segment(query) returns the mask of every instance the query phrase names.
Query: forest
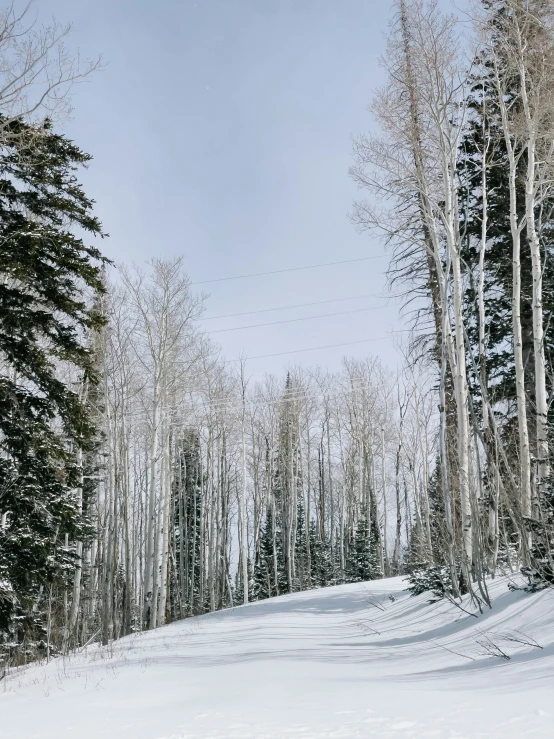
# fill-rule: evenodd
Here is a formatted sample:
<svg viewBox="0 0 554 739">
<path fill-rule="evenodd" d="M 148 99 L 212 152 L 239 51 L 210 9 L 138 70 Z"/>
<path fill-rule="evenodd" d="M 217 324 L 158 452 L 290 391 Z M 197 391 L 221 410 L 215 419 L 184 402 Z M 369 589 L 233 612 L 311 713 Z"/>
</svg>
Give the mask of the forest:
<svg viewBox="0 0 554 739">
<path fill-rule="evenodd" d="M 401 297 L 411 332 L 398 345 L 399 365 L 393 371 L 376 356 L 344 360 L 340 371 L 293 363 L 285 374 L 254 381 L 248 357 L 227 358 L 204 326 L 209 301 L 192 283 L 184 257 L 152 258 L 146 265 L 114 264 L 103 255 L 104 228 L 78 177 L 92 158 L 62 133 L 58 121 L 72 83 L 96 70 L 97 60 L 81 67 L 60 49 L 68 29 L 55 26 L 27 31 L 25 16 L 4 10 L 0 23 L 0 671 L 148 629 L 181 619 L 297 591 L 405 574 L 410 590 L 456 601 L 468 594 L 479 609 L 488 609 L 490 580 L 503 571 L 524 573 L 527 590 L 536 591 L 554 585 L 554 492 L 551 468 L 554 327 L 550 323 L 554 302 L 554 11 L 551 0 L 480 0 L 463 22 L 433 0 L 394 0 L 383 67 L 386 81 L 369 102 L 373 131 L 353 139 L 350 175 L 360 194 L 352 209 L 353 228 L 379 235 L 390 255 L 388 278 L 391 293 Z"/>
</svg>

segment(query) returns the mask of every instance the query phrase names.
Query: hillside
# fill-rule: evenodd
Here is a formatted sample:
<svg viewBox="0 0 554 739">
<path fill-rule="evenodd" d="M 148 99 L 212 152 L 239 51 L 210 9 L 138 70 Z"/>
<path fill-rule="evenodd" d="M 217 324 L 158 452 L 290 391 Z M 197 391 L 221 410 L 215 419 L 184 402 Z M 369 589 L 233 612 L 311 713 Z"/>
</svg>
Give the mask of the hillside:
<svg viewBox="0 0 554 739">
<path fill-rule="evenodd" d="M 4 739 L 101 739 L 279 739 L 425 737 L 480 737 L 487 738 L 554 737 L 554 591 L 530 594 L 509 591 L 505 577 L 492 583 L 493 609 L 475 619 L 449 603 L 426 604 L 426 597 L 408 598 L 400 578 L 355 585 L 348 585 L 285 596 L 169 625 L 155 631 L 122 639 L 110 648 L 89 647 L 86 653 L 21 670 L 0 683 L 0 736 Z M 487 654 L 499 646 L 511 659 Z"/>
</svg>

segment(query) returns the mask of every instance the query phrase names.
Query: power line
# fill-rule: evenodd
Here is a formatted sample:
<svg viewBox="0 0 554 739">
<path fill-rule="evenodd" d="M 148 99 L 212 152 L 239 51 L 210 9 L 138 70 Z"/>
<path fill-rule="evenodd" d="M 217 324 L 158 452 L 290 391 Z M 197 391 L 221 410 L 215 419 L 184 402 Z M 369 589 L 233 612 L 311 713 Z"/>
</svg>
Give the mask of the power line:
<svg viewBox="0 0 554 739">
<path fill-rule="evenodd" d="M 264 355 L 251 356 L 245 356 L 242 360 L 241 358 L 233 359 L 223 359 L 219 360 L 219 365 L 225 365 L 242 361 L 249 361 L 254 359 L 265 358 L 276 356 L 281 356 L 285 355 L 331 348 L 335 348 L 389 339 L 391 334 L 404 333 L 410 333 L 412 329 L 401 329 L 397 330 L 391 330 L 388 335 L 351 342 L 315 347 L 312 347 Z M 190 364 L 182 360 L 178 360 L 173 364 Z M 194 377 L 201 377 L 206 375 L 204 370 Z M 218 352 L 207 356 L 217 357 L 220 356 Z"/>
<path fill-rule="evenodd" d="M 351 395 L 363 390 L 371 390 L 371 383 L 369 379 L 344 387 L 341 392 L 329 396 L 322 388 L 304 387 L 300 388 L 294 393 L 286 396 L 282 394 L 278 397 L 250 399 L 246 402 L 248 407 L 278 405 L 284 402 L 318 399 L 331 400 Z M 207 407 L 211 410 L 215 409 L 234 408 L 241 405 L 241 398 L 237 396 L 226 400 L 217 399 L 213 400 L 202 391 L 192 391 L 201 397 L 194 399 L 190 397 L 190 403 L 164 407 L 164 412 L 183 412 L 200 410 L 198 405 L 203 405 L 204 409 Z M 141 408 L 130 411 L 125 411 L 122 415 L 126 417 L 146 417 L 152 412 L 152 408 Z M 180 421 L 175 423 L 179 425 Z"/>
<path fill-rule="evenodd" d="M 190 282 L 191 285 L 197 285 L 218 282 L 235 280 L 247 278 L 271 275 L 311 269 L 330 266 L 353 263 L 381 258 L 384 255 L 379 255 L 340 261 L 310 265 L 302 267 L 290 268 L 259 273 L 255 273 L 233 276 Z"/>
<path fill-rule="evenodd" d="M 252 324 L 244 326 L 234 327 L 209 331 L 207 333 L 211 334 L 215 333 L 226 332 L 259 327 L 263 327 L 294 322 L 317 319 L 328 317 L 338 316 L 382 309 L 383 306 L 375 306 L 371 307 L 365 308 L 319 315 L 291 319 L 287 319 L 279 321 L 256 324 Z"/>
<path fill-rule="evenodd" d="M 383 297 L 388 300 L 388 296 L 381 296 L 374 294 L 364 294 L 366 295 L 361 295 L 343 298 L 338 298 L 327 300 L 308 303 L 285 306 L 237 313 L 220 315 L 201 318 L 200 320 L 204 321 L 249 315 L 284 310 L 320 305 L 338 302 L 342 302 L 371 297 Z"/>
<path fill-rule="evenodd" d="M 245 357 L 245 361 L 256 359 L 272 357 L 305 352 L 314 351 L 331 348 L 335 348 L 360 344 L 388 339 L 390 336 L 384 336 L 351 342 L 308 348 L 275 353 L 250 357 Z M 403 333 L 410 330 L 409 329 L 405 330 L 392 331 L 391 333 Z M 226 360 L 226 363 L 242 361 L 239 359 L 232 360 Z"/>
<path fill-rule="evenodd" d="M 388 339 L 388 335 L 351 342 L 315 347 L 306 348 L 244 358 L 247 360 L 265 358 L 305 352 L 333 348 L 355 345 Z M 363 379 L 359 385 L 356 383 L 344 389 L 344 395 L 368 386 Z M 229 404 L 232 408 L 233 402 L 217 400 L 208 404 L 210 408 L 219 406 L 223 407 Z M 149 409 L 134 409 L 136 410 L 123 414 L 132 416 L 150 413 Z M 201 372 L 186 378 L 190 381 L 192 381 L 206 376 L 206 372 Z M 300 399 L 311 390 L 299 389 L 299 394 L 296 396 L 291 396 L 291 399 Z M 243 361 L 240 359 L 227 359 L 220 361 L 222 365 Z M 410 329 L 403 329 L 399 330 L 393 330 L 388 333 L 403 333 L 410 332 Z M 168 410 L 189 410 L 178 406 L 171 406 Z M 269 404 L 283 401 L 282 398 L 268 401 Z M 191 391 L 202 395 L 206 395 L 204 390 Z M 324 396 L 332 399 L 343 395 L 342 392 L 335 396 Z M 260 401 L 261 404 L 266 401 Z"/>
</svg>

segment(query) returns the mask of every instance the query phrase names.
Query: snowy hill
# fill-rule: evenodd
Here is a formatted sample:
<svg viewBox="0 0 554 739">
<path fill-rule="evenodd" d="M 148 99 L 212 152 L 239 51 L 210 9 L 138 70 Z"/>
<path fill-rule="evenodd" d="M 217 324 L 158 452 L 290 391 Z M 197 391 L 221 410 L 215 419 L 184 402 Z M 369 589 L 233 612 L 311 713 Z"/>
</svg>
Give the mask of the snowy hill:
<svg viewBox="0 0 554 739">
<path fill-rule="evenodd" d="M 532 595 L 508 591 L 506 578 L 492 583 L 493 609 L 476 618 L 446 602 L 428 605 L 424 596 L 409 598 L 400 579 L 395 579 L 294 594 L 176 623 L 145 634 L 128 637 L 107 648 L 89 647 L 87 653 L 22 670 L 0 683 L 0 739 L 213 739 L 364 738 L 413 737 L 480 737 L 487 738 L 554 737 L 554 591 Z M 510 659 L 495 654 L 499 647 Z"/>
</svg>

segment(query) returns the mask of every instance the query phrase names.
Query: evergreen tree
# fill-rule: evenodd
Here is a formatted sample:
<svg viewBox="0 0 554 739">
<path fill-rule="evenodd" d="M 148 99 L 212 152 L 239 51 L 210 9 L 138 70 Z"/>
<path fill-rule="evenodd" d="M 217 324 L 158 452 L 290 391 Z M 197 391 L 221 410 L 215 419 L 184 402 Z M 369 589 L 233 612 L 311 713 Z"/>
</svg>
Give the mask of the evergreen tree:
<svg viewBox="0 0 554 739">
<path fill-rule="evenodd" d="M 295 576 L 293 586 L 295 591 L 305 590 L 311 588 L 311 573 L 308 558 L 308 552 L 306 530 L 306 523 L 304 505 L 302 498 L 300 496 L 297 506 L 297 515 L 296 536 L 294 556 L 295 556 Z"/>
<path fill-rule="evenodd" d="M 335 559 L 333 556 L 330 541 L 321 539 L 318 534 L 317 527 L 315 521 L 311 521 L 309 526 L 311 561 L 311 578 L 314 587 L 325 587 L 340 583 L 340 574 L 337 568 Z"/>
<path fill-rule="evenodd" d="M 482 51 L 475 61 L 467 103 L 470 113 L 460 144 L 460 159 L 461 197 L 460 210 L 465 237 L 463 256 L 469 280 L 469 288 L 466 295 L 467 328 L 474 360 L 478 357 L 478 328 L 476 287 L 482 232 L 483 206 L 482 178 L 483 150 L 487 149 L 487 240 L 485 260 L 484 291 L 487 343 L 487 390 L 493 402 L 515 399 L 515 375 L 511 345 L 512 239 L 509 216 L 508 158 L 493 76 L 493 61 Z M 529 361 L 532 351 L 532 286 L 531 259 L 524 229 L 521 235 L 521 274 L 522 282 L 521 309 L 526 375 L 526 392 L 533 398 L 533 362 Z M 517 151 L 518 161 L 517 193 L 519 218 L 523 217 L 525 205 L 524 178 L 527 165 L 525 151 Z M 547 303 L 554 298 L 552 278 L 545 274 L 544 297 Z M 476 398 L 480 395 L 478 379 L 474 370 L 480 370 L 477 363 L 472 374 L 473 391 Z M 505 4 L 495 2 L 498 24 L 506 12 Z M 517 82 L 514 78 L 511 104 L 519 106 Z M 548 340 L 549 345 L 554 337 L 551 328 Z M 551 230 L 553 224 L 545 223 L 545 228 Z M 493 4 L 484 0 L 484 6 L 489 7 Z M 467 367 L 472 368 L 471 360 Z"/>
<path fill-rule="evenodd" d="M 371 580 L 382 577 L 377 550 L 377 541 L 373 527 L 368 519 L 366 512 L 364 510 L 357 523 L 355 532 L 349 554 L 347 569 L 347 578 L 349 582 L 359 582 Z"/>
<path fill-rule="evenodd" d="M 273 493 L 276 507 L 276 527 L 281 539 L 280 546 L 283 558 L 283 570 L 286 582 L 286 589 L 280 592 L 293 592 L 295 579 L 294 566 L 295 562 L 294 551 L 296 544 L 294 533 L 295 524 L 298 520 L 298 508 L 301 491 L 298 468 L 298 439 L 295 394 L 297 393 L 289 373 L 287 374 L 284 392 L 280 410 L 279 429 L 279 444 L 276 457 L 274 487 Z"/>
<path fill-rule="evenodd" d="M 468 364 L 475 412 L 480 419 L 483 385 L 495 411 L 506 458 L 517 461 L 519 455 L 516 409 L 516 378 L 513 349 L 512 317 L 512 235 L 511 231 L 508 154 L 492 64 L 508 70 L 505 57 L 506 29 L 514 9 L 505 0 L 482 0 L 483 6 L 489 13 L 494 60 L 489 49 L 481 50 L 474 61 L 468 103 L 470 114 L 460 143 L 461 215 L 465 238 L 463 254 L 469 284 L 465 308 L 470 349 Z M 533 411 L 535 400 L 535 378 L 533 334 L 533 279 L 531 253 L 526 228 L 520 233 L 522 346 L 529 441 L 532 456 L 537 457 L 536 415 Z M 525 529 L 533 532 L 532 570 L 543 571 L 547 579 L 552 578 L 550 561 L 552 545 L 549 539 L 554 517 L 554 498 L 551 485 L 545 484 L 540 502 L 542 525 L 536 525 L 537 509 L 530 519 L 521 516 L 517 499 L 513 501 L 514 509 L 508 517 L 501 510 L 505 540 L 500 546 L 509 549 L 518 538 L 525 537 Z M 548 360 L 554 355 L 554 272 L 550 267 L 554 258 L 554 200 L 550 188 L 546 188 L 536 203 L 536 220 L 539 229 L 545 354 Z M 484 290 L 486 360 L 480 362 L 477 297 L 477 285 L 484 210 L 482 181 L 484 149 L 487 161 L 487 238 L 485 255 Z M 525 138 L 514 137 L 517 170 L 515 183 L 517 219 L 522 222 L 525 216 L 525 185 L 528 160 Z M 519 75 L 514 71 L 507 97 L 513 119 L 523 114 Z M 482 436 L 488 459 L 494 459 L 498 439 L 493 438 L 490 428 L 485 428 Z M 539 24 L 549 4 L 537 0 L 529 5 Z M 547 393 L 553 397 L 552 371 L 546 373 Z M 551 430 L 554 421 L 553 406 L 550 402 L 548 422 Z M 516 533 L 514 518 L 520 518 L 523 529 Z M 482 475 L 485 490 L 489 487 L 486 470 Z M 486 542 L 489 549 L 495 548 L 493 542 Z M 488 514 L 483 505 L 482 518 Z"/>
<path fill-rule="evenodd" d="M 261 536 L 260 549 L 254 570 L 254 577 L 253 596 L 255 600 L 265 599 L 287 592 L 287 581 L 284 566 L 284 560 L 282 548 L 282 539 L 273 512 L 273 507 L 270 503 L 267 510 L 265 521 Z"/>
<path fill-rule="evenodd" d="M 440 459 L 437 458 L 433 473 L 429 479 L 427 491 L 429 503 L 431 550 L 429 548 L 425 522 L 418 516 L 414 514 L 414 520 L 410 530 L 404 557 L 404 570 L 409 573 L 427 569 L 435 565 L 446 565 L 446 552 L 448 544 L 448 535 L 445 523 L 444 502 L 441 489 L 440 472 Z"/>
<path fill-rule="evenodd" d="M 279 421 L 279 442 L 275 457 L 275 472 L 273 482 L 272 497 L 267 509 L 260 550 L 254 572 L 254 597 L 258 599 L 280 594 L 303 588 L 308 580 L 305 527 L 301 483 L 298 467 L 298 437 L 295 413 L 295 391 L 290 374 L 287 374 Z"/>
<path fill-rule="evenodd" d="M 173 603 L 173 611 L 184 615 L 196 614 L 205 610 L 206 604 L 201 602 L 201 553 L 202 499 L 200 438 L 196 430 L 190 429 L 183 433 L 177 447 L 174 465 L 173 486 L 173 507 L 175 527 L 176 554 L 179 570 L 179 603 Z M 173 601 L 177 594 L 174 593 Z"/>
<path fill-rule="evenodd" d="M 76 452 L 88 452 L 94 445 L 94 431 L 84 403 L 71 384 L 61 378 L 57 366 L 81 374 L 81 381 L 94 384 L 96 379 L 92 354 L 85 337 L 102 326 L 103 318 L 93 306 L 92 295 L 104 292 L 101 265 L 105 261 L 97 249 L 89 246 L 73 232 L 102 236 L 101 225 L 92 213 L 92 202 L 85 195 L 74 173 L 91 159 L 65 137 L 54 133 L 48 120 L 38 128 L 17 120 L 0 120 L 2 143 L 0 149 L 0 459 L 0 512 L 3 524 L 0 528 L 0 631 L 21 641 L 31 627 L 27 613 L 43 623 L 51 584 L 73 569 L 74 549 L 68 543 L 86 536 L 74 493 L 81 483 L 82 471 Z"/>
<path fill-rule="evenodd" d="M 237 568 L 235 575 L 235 584 L 233 592 L 233 602 L 237 605 L 243 604 L 244 600 L 243 588 L 241 572 L 242 572 L 241 568 Z M 251 559 L 248 557 L 247 564 L 249 596 L 249 600 L 255 600 L 254 594 L 255 590 L 255 584 L 254 573 Z"/>
</svg>

